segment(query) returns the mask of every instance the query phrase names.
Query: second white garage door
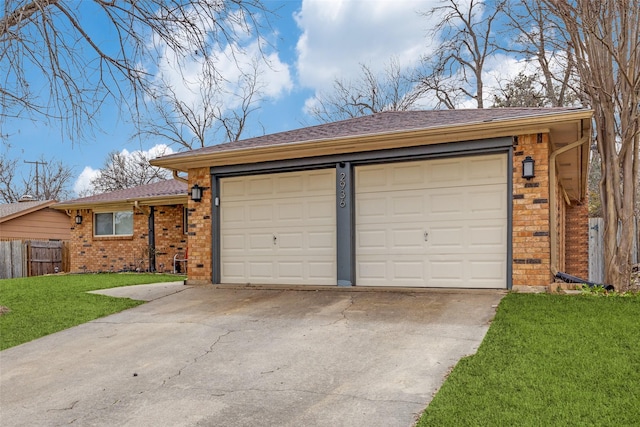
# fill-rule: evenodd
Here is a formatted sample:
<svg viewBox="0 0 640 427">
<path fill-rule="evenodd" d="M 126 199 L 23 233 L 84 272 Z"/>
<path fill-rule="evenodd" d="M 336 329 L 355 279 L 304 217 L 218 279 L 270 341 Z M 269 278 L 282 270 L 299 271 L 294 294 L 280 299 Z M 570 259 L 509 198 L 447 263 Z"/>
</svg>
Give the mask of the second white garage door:
<svg viewBox="0 0 640 427">
<path fill-rule="evenodd" d="M 452 287 L 477 288 L 506 288 L 507 240 L 507 154 L 492 155 L 363 166 L 356 168 L 356 285 L 367 286 Z"/>
<path fill-rule="evenodd" d="M 336 285 L 336 242 L 335 169 L 318 170 L 226 178 L 220 179 L 220 202 L 221 282 L 237 284 L 289 284 Z"/>
</svg>

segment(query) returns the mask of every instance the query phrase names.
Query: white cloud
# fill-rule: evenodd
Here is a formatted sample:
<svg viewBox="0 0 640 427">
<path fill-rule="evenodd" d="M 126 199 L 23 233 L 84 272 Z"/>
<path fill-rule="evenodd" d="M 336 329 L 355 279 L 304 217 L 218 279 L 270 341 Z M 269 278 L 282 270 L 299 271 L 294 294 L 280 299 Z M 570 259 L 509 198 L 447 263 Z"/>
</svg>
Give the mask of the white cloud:
<svg viewBox="0 0 640 427">
<path fill-rule="evenodd" d="M 92 188 L 91 181 L 97 177 L 99 171 L 89 166 L 86 166 L 75 181 L 73 188 L 74 191 L 77 196 L 80 197 L 90 194 Z"/>
<path fill-rule="evenodd" d="M 216 58 L 216 70 L 220 87 L 218 92 L 219 98 L 215 100 L 225 109 L 230 110 L 238 106 L 242 100 L 236 95 L 242 92 L 242 74 L 253 74 L 253 65 L 257 63 L 258 87 L 262 89 L 262 94 L 264 98 L 276 99 L 289 92 L 293 86 L 289 65 L 283 62 L 275 51 L 260 37 L 252 40 L 241 40 L 242 45 L 234 44 L 226 44 L 220 49 L 207 53 Z M 173 88 L 179 100 L 193 107 L 197 110 L 202 102 L 199 91 L 203 81 L 204 58 L 192 59 L 181 58 L 158 40 L 156 48 L 160 53 L 161 59 L 159 67 L 156 71 L 156 80 L 165 82 Z M 246 33 L 239 30 L 240 35 Z"/>
<path fill-rule="evenodd" d="M 90 166 L 85 166 L 73 185 L 73 190 L 78 197 L 84 197 L 93 194 L 93 187 L 90 182 L 99 175 L 99 169 L 95 169 Z M 121 154 L 130 158 L 137 159 L 152 159 L 174 153 L 174 150 L 169 146 L 165 144 L 157 144 L 147 150 L 136 150 L 130 151 L 126 149 L 122 149 Z"/>
<path fill-rule="evenodd" d="M 401 67 L 406 67 L 417 63 L 422 55 L 428 53 L 427 29 L 432 27 L 428 19 L 418 12 L 425 12 L 438 3 L 434 0 L 374 0 L 364 1 L 342 0 L 303 0 L 301 10 L 295 17 L 302 34 L 297 44 L 298 61 L 297 68 L 301 85 L 316 90 L 329 90 L 335 78 L 348 79 L 359 74 L 361 64 L 367 64 L 374 72 L 382 70 L 392 57 L 397 59 Z"/>
</svg>

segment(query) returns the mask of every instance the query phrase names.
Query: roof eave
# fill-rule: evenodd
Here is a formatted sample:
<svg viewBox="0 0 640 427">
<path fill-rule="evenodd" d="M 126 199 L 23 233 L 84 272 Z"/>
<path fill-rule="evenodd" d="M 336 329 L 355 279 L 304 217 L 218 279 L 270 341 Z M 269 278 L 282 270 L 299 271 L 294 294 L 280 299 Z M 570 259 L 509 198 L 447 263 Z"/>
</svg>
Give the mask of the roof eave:
<svg viewBox="0 0 640 427">
<path fill-rule="evenodd" d="M 214 166 L 253 163 L 269 161 L 340 154 L 387 149 L 400 146 L 404 147 L 475 140 L 490 138 L 539 133 L 548 133 L 554 124 L 570 121 L 579 121 L 592 116 L 591 110 L 577 110 L 558 113 L 530 116 L 513 119 L 500 119 L 457 125 L 449 125 L 434 127 L 337 138 L 332 138 L 245 148 L 207 153 L 198 153 L 154 159 L 149 162 L 153 165 L 177 171 L 186 172 L 190 169 Z M 398 144 L 398 140 L 402 140 L 402 144 Z"/>
<path fill-rule="evenodd" d="M 86 209 L 102 209 L 100 210 L 127 208 L 133 207 L 136 203 L 141 206 L 161 206 L 183 204 L 187 204 L 189 195 L 185 194 L 165 196 L 161 196 L 141 198 L 131 198 L 119 200 L 92 202 L 68 203 L 59 203 L 51 207 L 59 210 Z"/>
</svg>

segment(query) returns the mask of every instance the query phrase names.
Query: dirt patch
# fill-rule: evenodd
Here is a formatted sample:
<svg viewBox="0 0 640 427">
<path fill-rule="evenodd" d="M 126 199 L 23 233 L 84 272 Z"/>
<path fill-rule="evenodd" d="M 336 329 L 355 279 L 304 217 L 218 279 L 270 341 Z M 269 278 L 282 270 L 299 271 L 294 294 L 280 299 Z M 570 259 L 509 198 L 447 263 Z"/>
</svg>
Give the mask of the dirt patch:
<svg viewBox="0 0 640 427">
<path fill-rule="evenodd" d="M 4 314 L 9 313 L 11 311 L 8 307 L 2 306 L 0 306 L 0 316 Z"/>
</svg>

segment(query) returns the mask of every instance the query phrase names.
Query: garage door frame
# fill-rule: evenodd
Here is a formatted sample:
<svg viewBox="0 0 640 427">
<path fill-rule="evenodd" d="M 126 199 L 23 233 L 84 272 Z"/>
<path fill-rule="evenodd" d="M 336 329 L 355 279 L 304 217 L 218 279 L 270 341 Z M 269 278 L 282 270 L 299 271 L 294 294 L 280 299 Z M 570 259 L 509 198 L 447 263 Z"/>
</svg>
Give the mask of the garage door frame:
<svg viewBox="0 0 640 427">
<path fill-rule="evenodd" d="M 508 137 L 440 144 L 435 144 L 374 151 L 359 152 L 340 155 L 325 156 L 297 159 L 290 159 L 260 163 L 216 166 L 210 168 L 211 179 L 212 207 L 211 217 L 212 223 L 212 279 L 212 283 L 217 284 L 221 283 L 221 273 L 220 216 L 219 212 L 220 196 L 220 179 L 227 177 L 289 172 L 328 168 L 336 168 L 336 184 L 337 286 L 356 286 L 355 257 L 355 189 L 354 171 L 356 166 L 368 164 L 423 160 L 440 158 L 502 153 L 507 154 L 508 171 L 513 163 L 513 139 Z M 507 257 L 506 264 L 507 290 L 512 288 L 512 265 L 513 261 L 512 250 L 513 180 L 512 173 L 507 173 Z"/>
</svg>

